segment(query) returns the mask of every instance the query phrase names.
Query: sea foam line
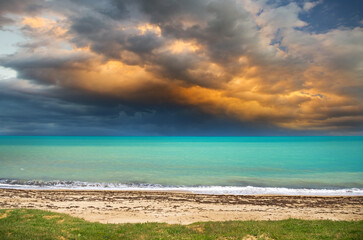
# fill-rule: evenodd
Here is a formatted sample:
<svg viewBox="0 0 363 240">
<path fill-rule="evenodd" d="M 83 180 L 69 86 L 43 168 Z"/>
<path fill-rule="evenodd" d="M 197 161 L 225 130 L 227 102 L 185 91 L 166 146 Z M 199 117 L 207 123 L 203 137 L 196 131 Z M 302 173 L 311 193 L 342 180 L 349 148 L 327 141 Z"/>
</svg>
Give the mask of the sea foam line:
<svg viewBox="0 0 363 240">
<path fill-rule="evenodd" d="M 110 183 L 93 183 L 77 181 L 23 181 L 2 179 L 0 182 L 0 188 L 7 189 L 51 190 L 61 189 L 70 190 L 112 190 L 135 191 L 174 191 L 189 192 L 199 194 L 233 195 L 293 195 L 316 196 L 363 196 L 363 189 L 357 188 L 335 189 L 318 189 L 296 188 L 272 187 L 236 186 L 167 186 L 156 184 L 132 184 Z"/>
</svg>

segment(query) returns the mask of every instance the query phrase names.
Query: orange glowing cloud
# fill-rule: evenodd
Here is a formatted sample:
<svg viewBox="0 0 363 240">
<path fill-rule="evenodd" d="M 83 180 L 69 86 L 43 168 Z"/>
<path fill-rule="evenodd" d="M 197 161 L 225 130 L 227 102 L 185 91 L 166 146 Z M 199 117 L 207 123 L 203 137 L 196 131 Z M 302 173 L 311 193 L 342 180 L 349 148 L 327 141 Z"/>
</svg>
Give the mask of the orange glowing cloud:
<svg viewBox="0 0 363 240">
<path fill-rule="evenodd" d="M 23 25 L 31 28 L 34 35 L 34 33 L 36 33 L 40 36 L 46 37 L 48 34 L 48 37 L 60 38 L 64 36 L 67 31 L 64 27 L 59 25 L 56 20 L 48 18 L 40 17 L 24 17 L 21 23 Z"/>
<path fill-rule="evenodd" d="M 32 28 L 42 28 L 50 24 L 54 24 L 54 21 L 52 21 L 46 18 L 38 17 L 24 17 L 21 23 L 24 25 L 26 25 Z"/>
<path fill-rule="evenodd" d="M 187 88 L 179 88 L 179 100 L 181 104 L 187 104 L 191 105 L 198 106 L 204 111 L 208 113 L 233 117 L 241 120 L 248 121 L 262 119 L 268 116 L 272 118 L 280 116 L 279 112 L 272 108 L 267 106 L 263 106 L 257 101 L 250 101 L 228 96 L 225 91 L 204 88 L 197 86 Z"/>
<path fill-rule="evenodd" d="M 137 28 L 141 33 L 143 35 L 147 32 L 152 32 L 156 34 L 157 36 L 161 37 L 161 30 L 159 26 L 150 24 L 148 23 L 144 24 L 142 24 L 137 26 Z"/>
<path fill-rule="evenodd" d="M 197 44 L 190 41 L 189 42 L 178 40 L 176 40 L 169 45 L 167 49 L 171 52 L 177 54 L 185 51 L 194 52 L 195 52 L 201 49 L 201 46 Z"/>
<path fill-rule="evenodd" d="M 363 67 L 362 28 L 332 30 L 326 33 L 315 34 L 302 31 L 297 28 L 307 25 L 298 18 L 301 11 L 307 11 L 312 8 L 312 4 L 301 7 L 294 3 L 276 8 L 262 6 L 265 10 L 261 12 L 261 2 L 246 0 L 206 5 L 202 2 L 198 2 L 200 9 L 182 8 L 162 14 L 151 12 L 140 18 L 144 8 L 128 12 L 128 18 L 120 15 L 104 16 L 104 9 L 91 16 L 87 14 L 77 19 L 75 12 L 61 20 L 36 16 L 22 18 L 23 31 L 33 40 L 26 49 L 6 59 L 8 67 L 12 67 L 40 84 L 50 84 L 66 89 L 76 88 L 81 91 L 124 100 L 149 104 L 164 102 L 177 105 L 191 106 L 211 115 L 221 115 L 244 122 L 260 122 L 293 129 L 334 129 L 354 127 L 363 115 L 362 85 Z M 191 12 L 180 13 L 186 9 Z"/>
</svg>

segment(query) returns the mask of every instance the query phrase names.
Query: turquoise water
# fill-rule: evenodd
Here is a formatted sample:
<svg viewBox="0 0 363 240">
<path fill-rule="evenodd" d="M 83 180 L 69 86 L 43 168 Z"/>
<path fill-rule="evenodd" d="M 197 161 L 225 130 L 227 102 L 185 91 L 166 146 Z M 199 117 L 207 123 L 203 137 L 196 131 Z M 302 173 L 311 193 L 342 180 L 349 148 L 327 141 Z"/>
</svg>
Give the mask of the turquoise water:
<svg viewBox="0 0 363 240">
<path fill-rule="evenodd" d="M 40 180 L 43 185 L 59 183 L 71 185 L 76 182 L 91 183 L 105 183 L 138 186 L 229 186 L 242 187 L 251 186 L 255 187 L 329 189 L 343 189 L 354 188 L 363 189 L 363 137 L 15 137 L 1 136 L 0 141 L 0 178 L 4 184 L 38 184 Z"/>
</svg>

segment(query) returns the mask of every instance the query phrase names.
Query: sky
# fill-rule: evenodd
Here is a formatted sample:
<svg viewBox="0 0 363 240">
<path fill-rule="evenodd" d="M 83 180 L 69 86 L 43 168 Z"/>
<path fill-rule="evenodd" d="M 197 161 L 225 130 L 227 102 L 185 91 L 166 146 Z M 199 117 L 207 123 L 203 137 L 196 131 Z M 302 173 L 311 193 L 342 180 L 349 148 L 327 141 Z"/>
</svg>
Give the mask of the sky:
<svg viewBox="0 0 363 240">
<path fill-rule="evenodd" d="M 363 1 L 357 0 L 127 0 L 0 0 L 0 135 L 95 135 L 128 136 L 267 136 L 341 135 L 363 135 Z"/>
</svg>

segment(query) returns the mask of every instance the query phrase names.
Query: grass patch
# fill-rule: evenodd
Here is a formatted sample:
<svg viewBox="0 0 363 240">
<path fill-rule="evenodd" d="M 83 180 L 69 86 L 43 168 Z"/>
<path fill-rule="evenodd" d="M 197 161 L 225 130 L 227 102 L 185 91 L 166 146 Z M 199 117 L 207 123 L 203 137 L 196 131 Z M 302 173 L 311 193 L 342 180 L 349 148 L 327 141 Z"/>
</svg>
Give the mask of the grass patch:
<svg viewBox="0 0 363 240">
<path fill-rule="evenodd" d="M 325 220 L 313 221 L 292 219 L 279 221 L 236 221 L 195 223 L 190 225 L 165 224 L 161 223 L 125 224 L 107 224 L 93 223 L 64 214 L 55 213 L 46 211 L 27 209 L 16 209 L 12 210 L 0 210 L 0 239 L 56 239 L 60 240 L 69 239 L 173 239 L 247 239 L 251 240 L 262 239 L 352 239 L 363 239 L 363 221 L 356 222 L 342 221 L 329 221 Z"/>
</svg>

